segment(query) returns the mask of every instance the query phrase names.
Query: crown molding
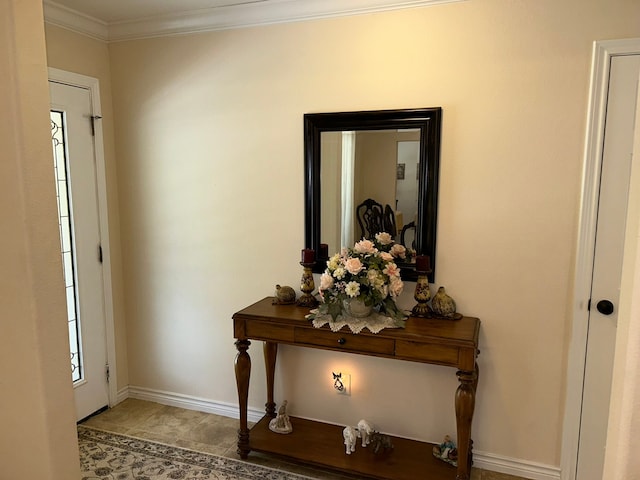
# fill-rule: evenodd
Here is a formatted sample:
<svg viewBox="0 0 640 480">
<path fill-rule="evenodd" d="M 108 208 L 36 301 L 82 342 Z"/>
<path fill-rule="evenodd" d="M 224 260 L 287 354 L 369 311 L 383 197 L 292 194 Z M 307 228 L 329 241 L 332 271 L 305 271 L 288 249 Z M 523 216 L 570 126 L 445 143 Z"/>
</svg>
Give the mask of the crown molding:
<svg viewBox="0 0 640 480">
<path fill-rule="evenodd" d="M 107 42 L 114 42 L 126 40 L 195 33 L 246 27 L 370 13 L 458 2 L 467 0 L 281 0 L 273 0 L 184 12 L 179 14 L 165 15 L 107 23 L 60 5 L 51 0 L 44 0 L 44 13 L 46 22 Z"/>
<path fill-rule="evenodd" d="M 107 23 L 48 0 L 44 0 L 43 5 L 44 16 L 45 22 L 54 25 L 103 41 L 109 41 L 109 28 Z"/>
</svg>

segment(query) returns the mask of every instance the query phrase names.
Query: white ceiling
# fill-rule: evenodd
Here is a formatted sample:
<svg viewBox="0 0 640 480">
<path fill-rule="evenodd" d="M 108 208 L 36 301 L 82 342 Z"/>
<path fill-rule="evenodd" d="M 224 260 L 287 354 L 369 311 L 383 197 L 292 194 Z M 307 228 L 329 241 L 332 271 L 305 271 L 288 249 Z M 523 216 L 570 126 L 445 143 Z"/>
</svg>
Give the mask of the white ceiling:
<svg viewBox="0 0 640 480">
<path fill-rule="evenodd" d="M 129 39 L 181 34 L 314 19 L 336 16 L 352 15 L 454 2 L 463 0 L 54 0 L 43 0 L 45 21 L 66 28 L 106 41 L 116 41 Z"/>
</svg>

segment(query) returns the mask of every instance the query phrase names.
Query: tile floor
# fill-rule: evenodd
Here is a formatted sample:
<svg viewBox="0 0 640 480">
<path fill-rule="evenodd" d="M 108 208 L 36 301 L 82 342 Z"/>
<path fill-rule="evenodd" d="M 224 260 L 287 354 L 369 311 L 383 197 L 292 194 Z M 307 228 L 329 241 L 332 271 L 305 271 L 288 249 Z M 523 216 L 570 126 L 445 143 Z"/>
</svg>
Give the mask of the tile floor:
<svg viewBox="0 0 640 480">
<path fill-rule="evenodd" d="M 85 425 L 105 430 L 189 449 L 237 459 L 236 448 L 238 423 L 237 419 L 164 405 L 152 402 L 134 399 L 128 399 L 113 408 L 86 420 Z M 308 467 L 255 453 L 250 453 L 248 461 L 322 480 L 352 480 L 356 477 L 342 475 L 327 471 Z M 517 477 L 473 468 L 471 480 L 525 480 Z"/>
</svg>

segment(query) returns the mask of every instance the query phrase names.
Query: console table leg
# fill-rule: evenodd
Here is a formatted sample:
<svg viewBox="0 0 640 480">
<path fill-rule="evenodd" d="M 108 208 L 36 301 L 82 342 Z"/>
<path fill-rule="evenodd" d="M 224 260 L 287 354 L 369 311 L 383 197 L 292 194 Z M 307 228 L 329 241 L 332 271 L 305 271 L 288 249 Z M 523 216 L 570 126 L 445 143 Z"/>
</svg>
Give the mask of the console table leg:
<svg viewBox="0 0 640 480">
<path fill-rule="evenodd" d="M 247 351 L 251 342 L 246 340 L 237 340 L 235 343 L 238 353 L 235 359 L 235 371 L 238 394 L 239 401 L 240 427 L 238 431 L 238 445 L 237 452 L 242 459 L 246 459 L 250 451 L 249 442 L 249 432 L 247 416 L 248 416 L 248 395 L 251 366 L 251 360 Z"/>
<path fill-rule="evenodd" d="M 456 392 L 455 401 L 455 406 L 457 426 L 458 446 L 458 463 L 456 480 L 469 480 L 470 476 L 472 454 L 471 429 L 473 414 L 475 406 L 475 389 L 477 382 L 477 371 L 458 371 L 457 374 L 460 384 Z"/>
<path fill-rule="evenodd" d="M 275 368 L 278 348 L 278 344 L 274 342 L 265 342 L 263 346 L 266 372 L 267 392 L 266 415 L 273 418 L 276 416 L 276 405 L 274 399 L 274 390 Z"/>
</svg>

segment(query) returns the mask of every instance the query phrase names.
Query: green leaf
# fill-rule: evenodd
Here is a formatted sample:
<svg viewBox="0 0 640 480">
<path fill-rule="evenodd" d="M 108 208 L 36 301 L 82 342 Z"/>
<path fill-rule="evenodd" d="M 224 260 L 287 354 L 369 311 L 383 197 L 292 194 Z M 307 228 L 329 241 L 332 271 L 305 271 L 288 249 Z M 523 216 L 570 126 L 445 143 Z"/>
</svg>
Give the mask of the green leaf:
<svg viewBox="0 0 640 480">
<path fill-rule="evenodd" d="M 342 312 L 342 304 L 341 306 L 338 302 L 334 302 L 336 303 L 329 304 L 327 309 L 328 311 L 327 313 L 331 315 L 332 319 L 335 321 L 337 318 Z"/>
</svg>

